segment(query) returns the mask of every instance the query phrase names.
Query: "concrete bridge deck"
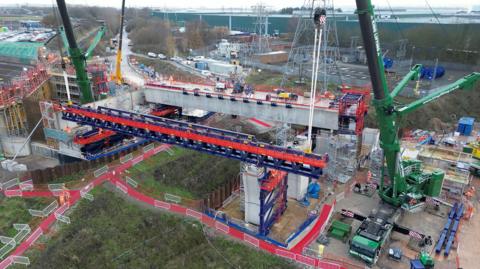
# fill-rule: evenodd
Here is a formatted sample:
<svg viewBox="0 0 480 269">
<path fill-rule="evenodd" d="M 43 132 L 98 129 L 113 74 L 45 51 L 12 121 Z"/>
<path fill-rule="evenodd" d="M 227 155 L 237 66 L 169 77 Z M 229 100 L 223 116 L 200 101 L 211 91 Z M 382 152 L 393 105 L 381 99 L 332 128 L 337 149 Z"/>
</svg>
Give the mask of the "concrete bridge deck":
<svg viewBox="0 0 480 269">
<path fill-rule="evenodd" d="M 150 83 L 145 84 L 144 89 L 146 101 L 150 103 L 164 104 L 169 105 L 192 109 L 201 109 L 203 110 L 247 117 L 255 117 L 261 120 L 282 122 L 291 124 L 308 125 L 310 99 L 305 97 L 299 96 L 297 101 L 286 101 L 273 98 L 269 101 L 266 100 L 268 92 L 258 92 L 248 95 L 244 93 L 238 94 L 234 94 L 231 89 L 221 92 L 216 92 L 213 85 L 177 83 Z M 318 98 L 315 103 L 313 126 L 320 128 L 334 130 L 338 130 L 338 109 L 329 107 L 331 100 L 326 98 Z M 276 94 L 269 93 L 274 97 Z"/>
</svg>

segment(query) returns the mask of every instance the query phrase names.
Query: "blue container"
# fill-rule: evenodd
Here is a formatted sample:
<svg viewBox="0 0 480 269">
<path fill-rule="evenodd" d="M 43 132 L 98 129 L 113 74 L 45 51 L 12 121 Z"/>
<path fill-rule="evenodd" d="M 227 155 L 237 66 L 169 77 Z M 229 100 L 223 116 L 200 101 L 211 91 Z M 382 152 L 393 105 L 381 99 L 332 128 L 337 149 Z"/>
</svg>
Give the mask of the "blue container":
<svg viewBox="0 0 480 269">
<path fill-rule="evenodd" d="M 437 66 L 436 70 L 435 71 L 435 67 L 431 67 L 423 66 L 422 67 L 420 71 L 420 78 L 430 80 L 436 79 L 442 77 L 445 73 L 445 68 L 442 66 Z"/>
<path fill-rule="evenodd" d="M 208 68 L 208 64 L 205 62 L 196 62 L 195 64 L 195 68 L 201 70 L 207 70 Z"/>
<path fill-rule="evenodd" d="M 458 132 L 462 135 L 467 136 L 471 135 L 473 128 L 475 119 L 471 117 L 461 117 L 458 123 L 457 132 Z"/>
<path fill-rule="evenodd" d="M 384 67 L 385 69 L 389 69 L 393 67 L 393 63 L 394 63 L 393 59 L 386 57 L 384 59 L 383 57 Z"/>
<path fill-rule="evenodd" d="M 425 269 L 424 265 L 422 264 L 420 260 L 411 260 L 410 263 L 410 269 Z"/>
</svg>

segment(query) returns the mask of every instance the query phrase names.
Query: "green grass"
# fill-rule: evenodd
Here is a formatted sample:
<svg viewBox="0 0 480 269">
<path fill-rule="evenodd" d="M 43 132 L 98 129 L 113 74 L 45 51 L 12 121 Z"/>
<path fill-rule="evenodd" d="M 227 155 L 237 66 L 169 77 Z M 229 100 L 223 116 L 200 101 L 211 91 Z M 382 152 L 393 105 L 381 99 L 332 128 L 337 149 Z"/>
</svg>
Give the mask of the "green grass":
<svg viewBox="0 0 480 269">
<path fill-rule="evenodd" d="M 280 87 L 283 78 L 283 74 L 266 70 L 262 70 L 262 72 L 253 71 L 245 79 L 246 83 L 256 85 L 269 85 L 273 86 Z M 295 84 L 295 81 L 298 80 L 298 75 L 296 76 L 292 76 L 288 77 L 285 83 L 284 88 L 295 88 L 300 89 L 304 92 L 310 92 L 310 78 L 305 76 L 305 85 L 299 85 Z M 327 87 L 329 91 L 336 92 L 338 93 L 337 89 L 337 85 L 333 83 L 328 83 Z M 322 87 L 323 83 L 319 82 L 316 87 Z"/>
<path fill-rule="evenodd" d="M 34 250 L 28 251 L 27 255 L 31 261 L 30 268 L 231 268 L 230 263 L 239 268 L 295 268 L 289 262 L 238 243 L 215 237 L 205 235 L 201 224 L 195 221 L 152 209 L 143 209 L 122 199 L 116 194 L 100 189 L 95 194 L 95 202 L 90 202 L 83 199 L 70 216 L 72 223 L 68 225 L 62 225 L 60 230 L 52 239 L 47 242 L 46 249 L 41 252 Z"/>
<path fill-rule="evenodd" d="M 266 70 L 262 70 L 262 72 L 253 71 L 246 77 L 245 82 L 249 84 L 258 85 L 271 85 L 280 87 L 280 85 L 282 80 L 283 74 L 270 71 Z M 293 81 L 289 80 L 288 80 L 284 87 L 294 87 L 295 85 Z"/>
<path fill-rule="evenodd" d="M 162 75 L 168 77 L 172 75 L 175 80 L 186 81 L 193 81 L 198 80 L 199 77 L 192 74 L 176 67 L 175 65 L 168 61 L 155 60 L 142 58 L 140 57 L 135 58 L 137 59 L 138 63 L 141 63 L 147 66 L 153 66 L 156 72 L 157 72 Z"/>
<path fill-rule="evenodd" d="M 66 175 L 62 177 L 56 178 L 51 181 L 47 182 L 50 184 L 57 183 L 65 183 L 73 181 L 78 181 L 85 177 L 88 171 L 87 170 L 83 170 L 69 175 Z"/>
<path fill-rule="evenodd" d="M 194 199 L 194 195 L 190 192 L 182 188 L 166 185 L 168 184 L 163 184 L 155 180 L 154 174 L 156 169 L 162 166 L 166 166 L 170 163 L 175 161 L 179 158 L 187 154 L 188 154 L 188 150 L 178 147 L 171 147 L 173 154 L 173 156 L 166 152 L 162 152 L 155 155 L 135 165 L 129 169 L 130 174 L 128 176 L 140 183 L 145 189 L 148 189 L 151 194 L 155 195 L 159 195 L 165 192 L 176 195 L 186 198 L 190 199 Z"/>
<path fill-rule="evenodd" d="M 147 189 L 150 193 L 159 195 L 165 192 L 190 199 L 199 199 L 204 198 L 208 194 L 231 179 L 239 173 L 239 163 L 236 161 L 193 151 L 177 147 L 172 147 L 174 154 L 172 156 L 165 152 L 160 153 L 132 167 L 129 176 L 133 179 L 140 183 L 143 188 Z"/>
<path fill-rule="evenodd" d="M 4 198 L 0 199 L 0 235 L 5 236 L 12 237 L 18 233 L 13 227 L 13 223 L 27 224 L 34 218 L 29 214 L 28 209 L 36 209 L 40 210 L 42 209 L 53 201 L 52 199 L 42 198 L 25 198 L 16 197 L 12 198 Z"/>
</svg>

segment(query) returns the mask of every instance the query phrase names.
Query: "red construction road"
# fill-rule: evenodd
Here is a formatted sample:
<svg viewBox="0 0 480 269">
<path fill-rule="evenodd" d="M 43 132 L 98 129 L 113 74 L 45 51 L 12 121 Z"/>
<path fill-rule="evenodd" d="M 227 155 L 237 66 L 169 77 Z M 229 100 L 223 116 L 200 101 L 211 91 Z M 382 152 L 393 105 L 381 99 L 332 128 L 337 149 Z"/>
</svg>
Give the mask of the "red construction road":
<svg viewBox="0 0 480 269">
<path fill-rule="evenodd" d="M 144 160 L 159 152 L 168 149 L 169 145 L 162 145 L 144 153 L 124 163 L 109 169 L 109 171 L 91 181 L 88 185 L 79 190 L 69 190 L 70 196 L 69 202 L 58 208 L 40 223 L 40 224 L 27 239 L 23 242 L 6 258 L 0 264 L 0 269 L 4 269 L 13 264 L 15 256 L 22 256 L 28 248 L 32 246 L 44 232 L 48 231 L 49 227 L 56 221 L 56 214 L 62 215 L 70 206 L 78 202 L 81 197 L 81 191 L 88 191 L 108 180 L 125 194 L 137 200 L 155 207 L 196 219 L 204 224 L 225 234 L 246 242 L 247 244 L 264 250 L 275 255 L 295 261 L 299 263 L 317 268 L 332 269 L 343 269 L 342 265 L 335 263 L 308 256 L 302 254 L 304 248 L 318 236 L 324 229 L 333 211 L 333 206 L 325 203 L 313 227 L 302 240 L 290 249 L 285 249 L 259 239 L 227 225 L 214 219 L 203 213 L 172 203 L 157 200 L 142 193 L 131 187 L 119 178 L 120 173 L 134 165 L 140 160 Z M 29 197 L 54 197 L 53 192 L 43 191 L 26 191 L 22 192 L 19 188 L 15 190 L 10 190 L 14 196 Z"/>
</svg>

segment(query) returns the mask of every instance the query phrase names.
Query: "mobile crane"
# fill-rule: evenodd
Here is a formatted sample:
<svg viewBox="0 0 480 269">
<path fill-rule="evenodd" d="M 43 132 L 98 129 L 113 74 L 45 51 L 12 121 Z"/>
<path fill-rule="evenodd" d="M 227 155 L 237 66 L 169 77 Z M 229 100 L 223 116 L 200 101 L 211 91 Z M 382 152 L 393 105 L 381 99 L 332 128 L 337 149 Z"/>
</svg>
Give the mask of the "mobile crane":
<svg viewBox="0 0 480 269">
<path fill-rule="evenodd" d="M 69 57 L 70 57 L 75 69 L 77 83 L 80 90 L 80 100 L 82 104 L 92 102 L 94 101 L 90 80 L 89 80 L 86 68 L 86 60 L 91 57 L 95 48 L 99 43 L 105 32 L 104 26 L 101 26 L 92 43 L 86 51 L 85 54 L 78 46 L 74 34 L 73 29 L 66 6 L 65 0 L 56 0 L 58 8 L 62 20 L 63 26 L 60 30 L 61 35 L 67 49 Z"/>
<path fill-rule="evenodd" d="M 414 160 L 402 161 L 400 157 L 399 126 L 399 120 L 424 105 L 433 101 L 442 96 L 458 89 L 471 89 L 480 78 L 480 73 L 475 72 L 462 78 L 451 84 L 443 86 L 436 91 L 407 105 L 396 105 L 394 98 L 407 86 L 409 81 L 418 79 L 422 65 L 415 65 L 403 79 L 390 92 L 388 88 L 385 73 L 379 35 L 375 21 L 374 9 L 370 0 L 356 0 L 357 11 L 370 74 L 374 97 L 372 103 L 375 110 L 380 132 L 380 146 L 383 151 L 383 160 L 387 167 L 382 167 L 382 173 L 378 188 L 379 195 L 384 202 L 376 212 L 363 221 L 350 243 L 350 254 L 372 264 L 376 262 L 382 248 L 388 240 L 399 214 L 399 207 L 409 210 L 421 204 L 427 196 L 434 197 L 439 196 L 445 172 L 438 170 L 428 173 L 423 172 L 421 162 Z"/>
<path fill-rule="evenodd" d="M 115 72 L 116 73 L 112 74 L 112 78 L 116 83 L 118 85 L 122 84 L 123 80 L 121 72 L 122 52 L 123 31 L 124 27 L 124 22 L 125 4 L 125 0 L 122 0 L 121 21 L 120 26 L 119 37 L 117 53 L 116 58 L 116 63 Z"/>
</svg>

